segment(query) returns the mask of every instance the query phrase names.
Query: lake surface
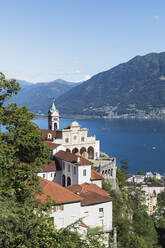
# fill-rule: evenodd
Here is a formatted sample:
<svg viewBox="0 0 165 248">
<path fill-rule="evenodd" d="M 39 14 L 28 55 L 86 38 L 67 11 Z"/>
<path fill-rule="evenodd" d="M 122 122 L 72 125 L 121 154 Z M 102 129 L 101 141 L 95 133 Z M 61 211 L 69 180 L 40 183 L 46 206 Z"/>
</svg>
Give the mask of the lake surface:
<svg viewBox="0 0 165 248">
<path fill-rule="evenodd" d="M 139 120 L 105 119 L 81 119 L 77 120 L 81 127 L 85 127 L 89 129 L 89 135 L 96 135 L 96 138 L 100 140 L 100 150 L 108 154 L 117 158 L 117 165 L 120 166 L 120 160 L 125 159 L 127 160 L 130 167 L 130 172 L 135 173 L 140 169 L 144 172 L 148 171 L 157 172 L 164 174 L 165 172 L 165 121 L 159 120 Z M 40 128 L 47 129 L 47 119 L 46 118 L 42 119 L 35 119 L 34 121 Z M 61 129 L 70 124 L 70 123 L 76 119 L 60 119 L 60 127 Z"/>
</svg>

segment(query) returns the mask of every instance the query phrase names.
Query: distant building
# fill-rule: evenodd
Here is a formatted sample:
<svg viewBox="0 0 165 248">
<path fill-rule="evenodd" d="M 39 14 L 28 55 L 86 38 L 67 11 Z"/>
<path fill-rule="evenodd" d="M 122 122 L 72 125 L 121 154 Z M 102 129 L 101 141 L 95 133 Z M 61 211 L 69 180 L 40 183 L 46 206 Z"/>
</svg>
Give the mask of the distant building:
<svg viewBox="0 0 165 248">
<path fill-rule="evenodd" d="M 147 207 L 147 211 L 149 215 L 151 215 L 155 212 L 157 204 L 157 198 L 158 194 L 159 194 L 165 190 L 165 185 L 160 183 L 149 183 L 145 185 L 142 185 L 141 188 L 142 190 L 145 194 L 145 203 Z"/>
<path fill-rule="evenodd" d="M 157 198 L 158 194 L 159 194 L 165 190 L 165 184 L 161 181 L 160 180 L 161 177 L 160 174 L 156 173 L 157 174 L 152 174 L 151 172 L 147 172 L 146 175 L 132 175 L 127 179 L 126 184 L 126 188 L 133 187 L 140 188 L 144 194 L 145 202 L 146 207 L 147 205 L 147 211 L 149 215 L 151 215 L 155 212 L 157 204 Z M 157 180 L 158 181 L 151 181 L 149 180 L 153 178 Z M 157 176 L 158 179 L 156 179 L 154 175 L 158 175 Z"/>
<path fill-rule="evenodd" d="M 145 176 L 143 175 L 130 175 L 127 180 L 128 183 L 134 183 L 139 184 L 144 182 Z"/>
</svg>

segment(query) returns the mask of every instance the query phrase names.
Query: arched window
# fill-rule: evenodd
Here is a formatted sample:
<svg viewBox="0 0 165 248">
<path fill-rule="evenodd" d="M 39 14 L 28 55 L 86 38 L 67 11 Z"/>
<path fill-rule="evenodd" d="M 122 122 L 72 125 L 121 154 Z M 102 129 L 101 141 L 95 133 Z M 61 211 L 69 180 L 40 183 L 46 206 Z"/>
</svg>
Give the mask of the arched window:
<svg viewBox="0 0 165 248">
<path fill-rule="evenodd" d="M 74 154 L 79 152 L 78 148 L 74 148 L 72 151 L 73 155 Z"/>
<path fill-rule="evenodd" d="M 87 157 L 86 156 L 86 149 L 87 148 L 83 147 L 80 149 L 80 153 L 83 158 Z"/>
<path fill-rule="evenodd" d="M 111 169 L 111 176 L 113 176 L 113 169 Z"/>
<path fill-rule="evenodd" d="M 58 129 L 57 128 L 57 123 L 54 123 L 54 130 Z"/>
<path fill-rule="evenodd" d="M 50 133 L 49 132 L 47 138 L 50 139 L 52 139 L 52 134 Z"/>
<path fill-rule="evenodd" d="M 65 175 L 63 175 L 62 178 L 62 186 L 66 187 L 65 186 Z"/>
<path fill-rule="evenodd" d="M 66 151 L 67 152 L 71 152 L 71 150 L 67 148 Z"/>
<path fill-rule="evenodd" d="M 88 158 L 90 159 L 94 159 L 94 148 L 90 146 L 88 149 Z"/>
<path fill-rule="evenodd" d="M 71 181 L 70 177 L 67 177 L 67 186 L 71 185 Z"/>
</svg>

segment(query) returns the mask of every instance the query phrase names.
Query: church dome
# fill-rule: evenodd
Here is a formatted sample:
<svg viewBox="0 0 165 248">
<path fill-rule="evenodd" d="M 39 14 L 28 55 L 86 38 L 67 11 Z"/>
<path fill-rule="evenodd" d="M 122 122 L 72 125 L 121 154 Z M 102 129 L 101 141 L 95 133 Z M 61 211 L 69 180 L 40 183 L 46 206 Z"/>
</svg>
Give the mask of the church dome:
<svg viewBox="0 0 165 248">
<path fill-rule="evenodd" d="M 79 125 L 77 121 L 73 121 L 71 125 L 73 127 L 79 127 Z"/>
</svg>

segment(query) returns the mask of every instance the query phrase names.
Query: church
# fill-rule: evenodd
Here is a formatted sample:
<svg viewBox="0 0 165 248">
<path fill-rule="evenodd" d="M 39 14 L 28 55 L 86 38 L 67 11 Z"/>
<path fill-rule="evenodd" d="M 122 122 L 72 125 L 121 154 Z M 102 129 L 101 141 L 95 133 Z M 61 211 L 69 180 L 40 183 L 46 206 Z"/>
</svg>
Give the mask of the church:
<svg viewBox="0 0 165 248">
<path fill-rule="evenodd" d="M 95 136 L 88 136 L 88 130 L 85 128 L 81 128 L 77 122 L 75 121 L 63 129 L 60 129 L 59 117 L 59 113 L 53 101 L 51 108 L 48 112 L 48 129 L 41 129 L 45 144 L 51 149 L 50 163 L 43 166 L 38 174 L 40 177 L 40 185 L 43 191 L 42 195 L 38 196 L 38 199 L 44 201 L 48 195 L 55 201 L 55 205 L 51 213 L 52 220 L 58 229 L 69 225 L 81 218 L 83 219 L 83 223 L 79 223 L 79 231 L 83 230 L 84 232 L 89 227 L 94 227 L 98 226 L 102 227 L 105 232 L 108 233 L 112 231 L 112 198 L 102 188 L 102 182 L 103 176 L 93 168 L 93 166 L 97 160 L 99 163 L 100 153 L 100 144 Z M 104 168 L 105 172 L 108 168 Z"/>
<path fill-rule="evenodd" d="M 90 183 L 94 183 L 101 187 L 101 181 L 103 177 L 110 183 L 113 189 L 116 189 L 116 158 L 112 157 L 100 158 L 100 141 L 96 140 L 96 136 L 88 136 L 88 128 L 81 128 L 78 123 L 79 122 L 74 121 L 68 126 L 63 129 L 60 129 L 60 123 L 59 112 L 56 108 L 53 100 L 52 106 L 48 112 L 48 129 L 41 129 L 42 135 L 44 137 L 45 143 L 51 150 L 51 164 L 43 166 L 39 176 L 48 180 L 56 182 L 61 185 L 65 187 L 75 184 L 80 184 L 86 182 Z M 92 168 L 92 163 L 97 171 L 90 169 Z M 99 173 L 99 177 L 97 173 L 97 172 Z"/>
<path fill-rule="evenodd" d="M 41 129 L 43 137 L 44 135 L 45 140 L 50 141 L 53 143 L 59 144 L 64 146 L 68 152 L 75 154 L 78 154 L 85 158 L 92 159 L 98 159 L 100 154 L 100 143 L 98 139 L 97 141 L 95 136 L 88 136 L 88 129 L 86 128 L 81 128 L 78 122 L 74 121 L 68 126 L 61 130 L 60 127 L 59 115 L 59 111 L 56 109 L 54 101 L 53 101 L 52 105 L 48 113 L 48 130 L 46 129 Z"/>
</svg>

